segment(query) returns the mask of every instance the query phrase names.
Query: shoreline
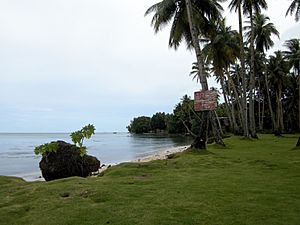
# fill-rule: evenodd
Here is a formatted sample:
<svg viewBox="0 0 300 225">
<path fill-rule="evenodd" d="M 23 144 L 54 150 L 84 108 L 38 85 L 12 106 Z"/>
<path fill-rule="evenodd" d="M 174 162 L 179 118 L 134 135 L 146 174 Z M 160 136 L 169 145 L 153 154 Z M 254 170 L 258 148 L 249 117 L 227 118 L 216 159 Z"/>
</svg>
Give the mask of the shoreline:
<svg viewBox="0 0 300 225">
<path fill-rule="evenodd" d="M 120 165 L 118 164 L 125 163 L 143 163 L 152 161 L 157 160 L 162 160 L 166 159 L 168 155 L 180 152 L 182 152 L 190 147 L 190 145 L 186 145 L 182 146 L 179 146 L 162 149 L 148 155 L 146 153 L 145 156 L 135 158 L 135 159 L 129 161 L 125 161 L 117 163 L 110 164 L 100 167 L 98 171 L 92 174 L 91 177 L 95 177 L 102 172 L 113 166 Z M 13 177 L 17 177 L 22 179 L 27 182 L 44 181 L 45 181 L 43 177 L 41 176 L 41 172 L 39 171 L 40 172 L 35 172 L 24 174 L 20 174 L 12 175 Z"/>
<path fill-rule="evenodd" d="M 114 166 L 118 165 L 122 163 L 143 163 L 152 161 L 157 160 L 162 160 L 166 159 L 168 155 L 176 153 L 185 151 L 186 150 L 190 147 L 190 145 L 186 145 L 184 146 L 179 146 L 165 149 L 158 151 L 153 154 L 147 155 L 143 157 L 139 157 L 135 159 L 131 160 L 127 162 L 123 162 L 112 164 L 105 166 L 101 167 L 95 174 L 95 176 L 106 170 L 111 167 Z"/>
<path fill-rule="evenodd" d="M 131 161 L 129 162 L 135 162 L 133 163 L 142 162 L 147 162 L 157 160 L 161 160 L 166 159 L 168 155 L 180 152 L 182 152 L 190 147 L 190 145 L 185 145 L 187 146 L 179 146 L 166 149 L 159 151 L 154 154 L 149 155 L 144 157 L 141 157 Z"/>
</svg>

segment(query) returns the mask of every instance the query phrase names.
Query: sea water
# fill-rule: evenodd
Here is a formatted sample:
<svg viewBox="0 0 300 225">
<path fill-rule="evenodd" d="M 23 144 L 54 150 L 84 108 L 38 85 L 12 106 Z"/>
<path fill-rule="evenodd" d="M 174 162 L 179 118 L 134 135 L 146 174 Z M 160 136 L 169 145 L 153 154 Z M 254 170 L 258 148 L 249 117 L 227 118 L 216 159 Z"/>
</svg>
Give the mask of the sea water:
<svg viewBox="0 0 300 225">
<path fill-rule="evenodd" d="M 85 140 L 84 145 L 87 146 L 88 154 L 97 157 L 101 163 L 106 165 L 119 163 L 129 161 L 151 155 L 166 149 L 190 144 L 192 140 L 187 137 L 182 137 L 178 136 L 174 137 L 167 135 L 146 134 L 144 135 L 135 135 L 127 133 L 97 133 L 88 140 Z M 65 133 L 0 133 L 0 175 L 11 176 L 17 176 L 29 181 L 36 180 L 41 177 L 39 166 L 39 161 L 41 160 L 41 156 L 37 156 L 33 153 L 35 147 L 45 143 L 58 140 L 62 140 L 67 142 L 71 142 L 69 134 Z"/>
</svg>

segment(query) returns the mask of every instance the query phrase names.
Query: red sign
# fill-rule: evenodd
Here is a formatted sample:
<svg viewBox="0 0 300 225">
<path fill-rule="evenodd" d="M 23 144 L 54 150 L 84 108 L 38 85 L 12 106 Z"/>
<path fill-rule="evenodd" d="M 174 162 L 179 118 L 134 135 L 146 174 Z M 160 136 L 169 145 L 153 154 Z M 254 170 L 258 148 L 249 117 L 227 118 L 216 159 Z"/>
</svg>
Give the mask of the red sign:
<svg viewBox="0 0 300 225">
<path fill-rule="evenodd" d="M 199 91 L 194 93 L 194 110 L 197 111 L 211 111 L 216 109 L 217 107 L 217 92 L 215 91 Z"/>
</svg>

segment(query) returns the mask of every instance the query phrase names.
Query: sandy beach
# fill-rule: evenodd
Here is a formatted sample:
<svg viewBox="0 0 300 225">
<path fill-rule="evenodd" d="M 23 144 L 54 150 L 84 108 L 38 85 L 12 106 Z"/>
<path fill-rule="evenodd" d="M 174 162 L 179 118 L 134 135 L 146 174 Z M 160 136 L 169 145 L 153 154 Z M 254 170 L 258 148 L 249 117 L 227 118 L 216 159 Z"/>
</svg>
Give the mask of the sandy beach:
<svg viewBox="0 0 300 225">
<path fill-rule="evenodd" d="M 152 155 L 147 156 L 135 159 L 130 162 L 147 162 L 155 160 L 164 159 L 166 159 L 168 155 L 179 152 L 181 152 L 187 149 L 190 145 L 186 145 L 188 146 L 183 146 L 175 147 L 163 150 L 160 152 L 156 153 Z"/>
<path fill-rule="evenodd" d="M 135 159 L 128 162 L 139 163 L 147 162 L 151 161 L 156 160 L 161 160 L 166 159 L 168 155 L 175 153 L 182 152 L 189 148 L 190 146 L 191 145 L 187 145 L 185 146 L 181 146 L 165 149 L 161 151 L 154 153 L 156 154 L 149 155 Z M 108 168 L 119 164 L 121 163 L 119 163 L 115 164 L 102 166 L 99 170 L 97 174 L 102 172 L 106 170 Z"/>
</svg>

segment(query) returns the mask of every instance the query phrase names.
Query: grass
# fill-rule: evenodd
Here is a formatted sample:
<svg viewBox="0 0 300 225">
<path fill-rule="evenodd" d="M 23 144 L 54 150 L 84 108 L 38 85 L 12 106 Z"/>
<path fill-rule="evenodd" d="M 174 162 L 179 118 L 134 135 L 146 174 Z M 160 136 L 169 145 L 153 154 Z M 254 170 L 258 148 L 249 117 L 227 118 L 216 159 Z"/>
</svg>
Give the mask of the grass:
<svg viewBox="0 0 300 225">
<path fill-rule="evenodd" d="M 191 151 L 173 155 L 166 160 L 160 160 L 147 163 L 126 163 L 110 168 L 100 177 L 86 179 L 75 177 L 49 182 L 35 182 L 29 183 L 17 178 L 5 177 L 0 177 L 0 224 L 11 225 L 17 224 L 32 225 L 96 225 L 106 224 L 129 225 L 171 225 L 182 224 L 186 225 L 207 224 L 215 225 L 246 224 L 264 225 L 291 224 L 296 225 L 300 224 L 300 150 L 293 149 L 297 141 L 296 136 L 282 137 L 278 138 L 271 135 L 259 135 L 259 140 L 244 140 L 237 137 L 232 137 L 225 140 L 227 148 L 219 148 L 211 144 L 205 152 Z"/>
</svg>

